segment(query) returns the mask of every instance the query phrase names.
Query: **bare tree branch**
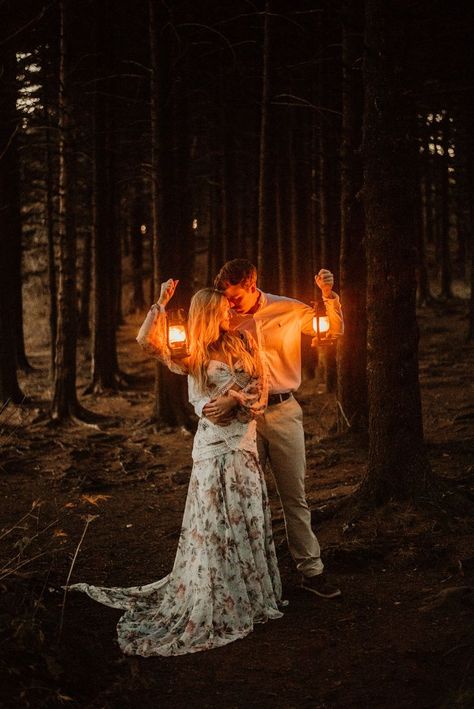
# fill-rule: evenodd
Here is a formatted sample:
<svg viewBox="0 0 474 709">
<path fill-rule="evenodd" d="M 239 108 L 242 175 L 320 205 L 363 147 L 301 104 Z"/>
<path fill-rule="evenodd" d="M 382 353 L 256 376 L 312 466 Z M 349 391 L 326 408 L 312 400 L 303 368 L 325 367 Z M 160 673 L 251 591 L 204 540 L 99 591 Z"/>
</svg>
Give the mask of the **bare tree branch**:
<svg viewBox="0 0 474 709">
<path fill-rule="evenodd" d="M 4 149 L 0 154 L 0 160 L 4 157 L 11 145 L 15 137 L 19 131 L 19 125 L 16 125 L 14 130 L 10 137 L 9 138 L 6 145 Z"/>
<path fill-rule="evenodd" d="M 338 116 L 342 115 L 340 111 L 323 106 L 316 105 L 307 99 L 290 94 L 279 94 L 274 97 L 274 99 L 291 99 L 294 101 L 277 101 L 273 100 L 270 102 L 274 105 L 281 105 L 298 107 L 307 108 L 321 112 L 325 112 L 334 114 Z"/>
</svg>

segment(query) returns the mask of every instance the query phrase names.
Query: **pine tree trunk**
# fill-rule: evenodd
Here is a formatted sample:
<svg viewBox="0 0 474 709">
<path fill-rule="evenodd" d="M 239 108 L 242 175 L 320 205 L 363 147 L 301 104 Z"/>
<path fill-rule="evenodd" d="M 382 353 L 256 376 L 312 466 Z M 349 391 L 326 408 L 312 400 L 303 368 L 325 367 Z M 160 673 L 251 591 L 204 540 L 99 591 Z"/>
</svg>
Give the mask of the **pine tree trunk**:
<svg viewBox="0 0 474 709">
<path fill-rule="evenodd" d="M 81 297 L 81 305 L 79 319 L 79 336 L 85 338 L 90 337 L 90 311 L 92 280 L 92 256 L 93 234 L 93 227 L 87 229 L 84 238 L 82 262 Z"/>
<path fill-rule="evenodd" d="M 466 169 L 467 175 L 466 179 L 467 185 L 467 189 L 470 199 L 468 199 L 469 210 L 470 236 L 470 291 L 469 314 L 469 322 L 467 336 L 467 342 L 474 342 L 474 205 L 474 138 L 471 131 L 469 131 L 467 141 L 467 152 Z M 471 127 L 474 116 L 474 105 L 470 104 L 467 113 L 467 125 Z"/>
<path fill-rule="evenodd" d="M 258 231 L 258 221 L 259 217 L 258 206 L 258 191 L 259 175 L 258 169 L 252 173 L 244 188 L 244 193 L 246 198 L 246 202 L 248 206 L 247 217 L 247 224 L 245 244 L 245 252 L 246 256 L 253 264 L 257 264 L 258 256 L 258 238 L 254 238 Z"/>
<path fill-rule="evenodd" d="M 318 133 L 316 115 L 313 111 L 311 119 L 310 153 L 311 175 L 310 180 L 311 184 L 310 205 L 310 229 L 311 251 L 311 270 L 314 277 L 321 263 L 319 230 L 318 187 L 318 172 L 317 167 L 318 145 Z M 312 94 L 314 103 L 316 93 L 313 86 Z"/>
<path fill-rule="evenodd" d="M 109 76 L 113 71 L 113 49 L 110 43 L 111 21 L 111 4 L 104 0 L 96 6 L 96 24 L 97 78 L 106 73 L 94 95 L 94 172 L 93 183 L 94 195 L 93 266 L 94 287 L 93 330 L 91 381 L 88 391 L 100 392 L 104 390 L 116 389 L 120 381 L 117 354 L 116 336 L 117 324 L 117 265 L 120 258 L 116 225 L 115 148 L 115 127 L 110 95 L 113 89 Z"/>
<path fill-rule="evenodd" d="M 209 232 L 207 262 L 208 282 L 212 283 L 222 264 L 220 257 L 220 246 L 219 242 L 221 210 L 217 208 L 218 198 L 215 185 L 209 187 L 210 194 L 209 217 Z"/>
<path fill-rule="evenodd" d="M 46 183 L 46 199 L 47 233 L 48 275 L 50 306 L 49 312 L 50 346 L 50 365 L 51 377 L 54 378 L 56 340 L 57 336 L 58 305 L 55 248 L 55 230 L 54 187 L 56 171 L 55 167 L 52 124 L 49 111 L 49 103 L 45 106 L 46 122 L 46 162 L 47 166 Z"/>
<path fill-rule="evenodd" d="M 128 185 L 123 196 L 122 207 L 122 211 L 124 215 L 124 219 L 122 227 L 123 237 L 122 236 L 123 251 L 123 255 L 126 260 L 131 255 L 132 225 L 132 210 L 135 205 L 135 193 L 134 186 Z M 143 224 L 142 220 L 141 224 Z"/>
<path fill-rule="evenodd" d="M 329 235 L 329 219 L 328 198 L 329 176 L 327 163 L 328 155 L 327 117 L 323 112 L 319 112 L 319 128 L 317 136 L 317 167 L 318 171 L 319 235 L 319 241 L 320 247 L 319 252 L 320 260 L 319 267 L 329 268 L 329 247 L 328 243 Z M 326 71 L 322 55 L 317 68 L 317 88 L 316 93 L 318 102 L 323 106 L 326 99 Z M 322 29 L 320 25 L 319 36 L 320 52 L 322 53 Z M 318 21 L 322 24 L 322 18 Z"/>
<path fill-rule="evenodd" d="M 143 211 L 141 203 L 137 199 L 137 194 L 129 196 L 134 201 L 131 208 L 130 229 L 130 243 L 132 262 L 132 281 L 133 285 L 132 302 L 131 308 L 132 312 L 139 312 L 143 311 L 145 307 L 145 303 L 143 283 L 143 235 L 141 232 L 141 226 L 143 223 Z"/>
<path fill-rule="evenodd" d="M 449 139 L 448 133 L 449 129 L 449 124 L 447 115 L 442 123 L 442 145 L 444 153 L 440 160 L 441 170 L 441 224 L 440 247 L 441 269 L 441 290 L 440 294 L 443 299 L 447 300 L 453 298 L 452 289 L 452 273 L 450 247 L 450 204 L 449 181 L 449 157 L 448 153 Z"/>
<path fill-rule="evenodd" d="M 14 261 L 13 265 L 14 271 L 14 289 L 11 296 L 14 300 L 15 314 L 14 318 L 17 355 L 17 366 L 24 372 L 32 372 L 33 368 L 28 361 L 25 350 L 23 314 L 22 277 L 22 255 L 21 240 L 19 239 L 15 244 Z M 21 237 L 21 223 L 19 223 L 17 233 Z M 20 205 L 18 205 L 18 214 L 20 217 Z"/>
<path fill-rule="evenodd" d="M 12 48 L 5 50 L 5 58 L 3 66 L 5 87 L 3 94 L 4 106 L 3 105 L 4 119 L 11 130 L 11 140 L 8 144 L 7 153 L 4 158 L 8 164 L 9 181 L 6 187 L 6 200 L 8 205 L 10 230 L 11 230 L 10 257 L 11 278 L 10 283 L 10 295 L 16 352 L 17 367 L 26 372 L 32 370 L 25 353 L 23 321 L 22 274 L 22 226 L 20 196 L 20 182 L 17 133 L 20 127 L 20 120 L 16 110 L 17 83 L 16 76 L 16 56 Z"/>
<path fill-rule="evenodd" d="M 319 231 L 320 253 L 320 267 L 328 268 L 328 260 L 329 256 L 328 239 L 329 222 L 327 193 L 328 185 L 327 154 L 327 147 L 325 118 L 321 115 L 318 137 L 318 164 L 319 178 L 318 182 L 319 210 Z"/>
<path fill-rule="evenodd" d="M 418 178 L 419 186 L 419 207 L 417 211 L 417 226 L 418 246 L 417 250 L 418 262 L 418 305 L 425 305 L 431 302 L 432 298 L 430 290 L 429 277 L 426 260 L 427 226 L 428 217 L 427 216 L 427 181 L 425 175 L 422 174 L 423 164 L 419 160 L 419 174 Z"/>
<path fill-rule="evenodd" d="M 312 205 L 312 172 L 313 164 L 311 160 L 311 130 L 310 115 L 308 112 L 305 116 L 306 121 L 301 125 L 297 134 L 298 176 L 297 182 L 298 228 L 300 235 L 300 245 L 298 257 L 298 270 L 300 283 L 297 292 L 297 298 L 305 302 L 309 302 L 313 299 L 315 270 L 313 264 L 313 240 Z"/>
<path fill-rule="evenodd" d="M 187 94 L 183 81 L 175 80 L 168 105 L 171 114 L 168 121 L 161 121 L 162 141 L 160 147 L 163 169 L 166 175 L 162 189 L 164 202 L 163 206 L 165 229 L 162 233 L 160 259 L 163 274 L 170 274 L 179 281 L 179 287 L 169 308 L 189 308 L 192 291 L 192 277 L 194 261 L 194 234 L 192 228 L 193 211 L 190 179 L 189 108 Z M 159 392 L 159 422 L 169 426 L 190 427 L 186 378 L 172 373 L 167 368 L 162 368 L 162 385 Z"/>
<path fill-rule="evenodd" d="M 288 228 L 289 226 L 290 256 L 290 266 L 289 270 L 290 282 L 289 294 L 293 297 L 297 297 L 300 285 L 299 262 L 299 255 L 301 247 L 298 225 L 298 211 L 297 196 L 296 173 L 296 155 L 293 126 L 291 119 L 288 126 L 288 177 L 289 219 Z"/>
<path fill-rule="evenodd" d="M 435 244 L 437 248 L 438 241 L 437 236 L 436 222 L 437 218 L 436 201 L 436 176 L 434 168 L 434 160 L 432 156 L 428 157 L 427 196 L 427 214 L 428 218 L 427 223 L 427 243 L 431 245 Z"/>
<path fill-rule="evenodd" d="M 58 422 L 64 422 L 80 414 L 80 407 L 77 400 L 76 387 L 77 302 L 76 267 L 76 231 L 73 192 L 75 186 L 71 118 L 71 107 L 69 103 L 67 91 L 67 54 L 68 48 L 65 33 L 66 22 L 67 0 L 60 0 L 59 6 L 60 18 L 60 52 L 58 108 L 59 160 L 59 255 L 58 318 L 55 354 L 54 391 L 51 412 L 52 419 Z"/>
<path fill-rule="evenodd" d="M 260 115 L 259 173 L 258 200 L 258 229 L 257 252 L 257 268 L 259 281 L 262 287 L 267 290 L 273 290 L 273 266 L 270 248 L 273 238 L 271 231 L 271 199 L 270 150 L 270 60 L 270 23 L 271 5 L 270 0 L 265 1 L 263 36 L 262 72 L 261 106 Z"/>
<path fill-rule="evenodd" d="M 160 65 L 157 42 L 158 26 L 155 6 L 153 0 L 149 0 L 148 4 L 149 18 L 149 36 L 151 72 L 150 77 L 150 121 L 151 143 L 151 241 L 152 253 L 151 300 L 155 301 L 159 298 L 161 277 L 160 248 L 160 239 L 165 238 L 166 233 L 163 217 L 163 190 L 161 142 L 160 131 L 161 127 L 159 110 L 161 97 Z M 163 368 L 157 361 L 155 368 L 154 395 L 154 403 L 153 418 L 160 422 L 161 416 L 161 401 L 163 386 Z"/>
<path fill-rule="evenodd" d="M 393 0 L 366 0 L 366 17 L 364 75 L 365 100 L 363 138 L 364 174 L 364 201 L 366 217 L 368 288 L 367 292 L 368 336 L 369 451 L 367 474 L 361 489 L 362 496 L 377 504 L 394 499 L 413 499 L 430 493 L 433 477 L 424 447 L 418 368 L 418 330 L 415 311 L 416 291 L 416 262 L 414 220 L 416 145 L 412 132 L 411 106 L 408 99 L 409 69 L 406 64 L 407 48 L 404 44 L 407 31 L 401 22 L 399 5 Z"/>
<path fill-rule="evenodd" d="M 15 52 L 8 43 L 1 43 L 0 48 L 0 63 L 2 70 L 0 77 L 0 230 L 1 237 L 0 249 L 0 405 L 10 400 L 19 404 L 24 397 L 19 387 L 17 377 L 17 336 L 20 325 L 18 321 L 18 309 L 15 295 L 21 287 L 21 274 L 18 269 L 19 240 L 21 236 L 21 227 L 19 211 L 18 170 L 16 139 L 18 128 L 18 118 L 16 114 L 16 65 Z"/>
<path fill-rule="evenodd" d="M 180 288 L 171 307 L 177 307 L 186 290 L 191 288 L 191 271 L 189 267 L 190 251 L 190 242 L 192 238 L 192 202 L 186 186 L 189 155 L 187 148 L 187 132 L 181 123 L 186 121 L 187 108 L 179 80 L 175 81 L 171 92 L 169 72 L 169 48 L 162 33 L 160 48 L 157 43 L 159 28 L 154 3 L 149 0 L 151 77 L 150 89 L 151 95 L 150 117 L 151 127 L 152 201 L 153 231 L 153 275 L 155 298 L 159 296 L 161 279 L 172 277 L 180 280 Z M 155 396 L 153 417 L 158 423 L 172 426 L 188 424 L 186 379 L 173 374 L 161 365 L 157 364 L 155 376 Z M 163 108 L 165 93 L 168 100 L 166 117 Z"/>
<path fill-rule="evenodd" d="M 122 264 L 123 248 L 123 242 L 121 225 L 119 224 L 120 216 L 120 211 L 115 205 L 113 222 L 114 224 L 114 261 L 115 271 L 113 280 L 114 288 L 115 312 L 115 317 L 116 329 L 124 324 L 122 291 L 123 289 L 123 268 Z M 120 201 L 117 196 L 118 190 L 116 182 L 114 182 L 114 192 L 117 206 Z M 111 179 L 115 181 L 116 177 L 114 172 Z"/>
<path fill-rule="evenodd" d="M 436 263 L 441 282 L 442 270 L 443 237 L 442 218 L 443 214 L 442 191 L 442 162 L 439 156 L 435 153 L 432 163 L 433 176 L 432 191 L 432 216 Z"/>
<path fill-rule="evenodd" d="M 355 71 L 356 63 L 362 53 L 362 42 L 359 18 L 362 8 L 350 0 L 343 0 L 343 72 L 341 164 L 341 209 L 340 292 L 344 308 L 345 334 L 338 344 L 338 399 L 345 416 L 339 416 L 339 429 L 346 429 L 346 418 L 354 432 L 366 431 L 368 422 L 367 383 L 366 259 L 365 250 L 365 225 L 360 193 L 363 179 L 360 157 L 363 97 L 360 71 Z"/>
<path fill-rule="evenodd" d="M 275 192 L 276 242 L 278 270 L 278 293 L 282 294 L 286 293 L 286 269 L 285 246 L 285 226 L 283 212 L 283 179 L 282 174 L 284 170 L 281 159 L 277 160 L 277 168 Z"/>
<path fill-rule="evenodd" d="M 319 232 L 320 254 L 321 260 L 318 268 L 330 268 L 331 249 L 329 242 L 329 171 L 328 167 L 329 147 L 327 117 L 324 113 L 320 112 L 318 139 L 318 167 L 319 177 L 318 181 L 319 211 Z M 336 352 L 334 348 L 321 349 L 318 353 L 318 378 L 325 386 L 327 392 L 335 392 L 337 387 Z M 326 89 L 327 85 L 325 65 L 321 57 L 318 67 L 318 79 L 317 94 L 319 102 L 324 106 L 326 99 Z M 322 49 L 322 30 L 320 25 L 319 37 L 320 45 Z"/>
<path fill-rule="evenodd" d="M 471 243 L 471 249 L 470 247 L 471 254 L 470 277 L 470 294 L 469 317 L 469 323 L 467 339 L 469 341 L 474 341 L 474 230 L 471 229 L 470 237 Z"/>
<path fill-rule="evenodd" d="M 233 257 L 232 240 L 231 232 L 233 225 L 231 203 L 231 172 L 230 163 L 232 159 L 231 153 L 233 148 L 227 125 L 226 98 L 224 84 L 223 72 L 221 67 L 219 74 L 217 97 L 217 116 L 218 128 L 216 132 L 217 142 L 215 149 L 218 161 L 218 180 L 220 193 L 218 202 L 220 209 L 220 221 L 221 227 L 219 236 L 220 246 L 220 265 Z"/>
<path fill-rule="evenodd" d="M 12 306 L 14 310 L 14 320 L 17 361 L 17 365 L 23 372 L 31 372 L 33 369 L 28 361 L 25 350 L 23 315 L 22 270 L 22 221 L 21 214 L 19 160 L 18 151 L 18 144 L 16 136 L 12 141 L 9 151 L 9 158 L 10 182 L 8 189 L 11 213 L 11 226 L 16 236 L 12 244 L 13 251 L 12 270 L 12 288 L 11 292 Z M 12 87 L 12 91 L 9 96 L 9 104 L 6 108 L 11 115 L 12 121 L 16 120 L 18 126 L 19 118 L 16 114 L 15 98 L 16 94 L 16 77 Z M 15 62 L 15 55 L 11 60 Z"/>
<path fill-rule="evenodd" d="M 149 0 L 148 6 L 149 12 L 149 33 L 151 70 L 150 75 L 150 119 L 151 141 L 151 191 L 152 221 L 151 241 L 152 247 L 152 302 L 159 297 L 161 280 L 160 247 L 160 236 L 165 234 L 165 226 L 163 222 L 163 197 L 162 192 L 163 188 L 161 144 L 162 140 L 160 133 L 160 102 L 161 98 L 160 61 L 157 40 L 159 29 L 157 21 L 154 0 Z"/>
</svg>

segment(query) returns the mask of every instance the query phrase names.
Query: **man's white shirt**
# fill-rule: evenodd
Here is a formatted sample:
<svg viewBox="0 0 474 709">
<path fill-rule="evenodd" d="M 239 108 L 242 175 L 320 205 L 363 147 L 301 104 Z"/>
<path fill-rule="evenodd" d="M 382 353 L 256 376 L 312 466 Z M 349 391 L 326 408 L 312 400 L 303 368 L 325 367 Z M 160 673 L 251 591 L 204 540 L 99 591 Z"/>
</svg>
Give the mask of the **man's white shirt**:
<svg viewBox="0 0 474 709">
<path fill-rule="evenodd" d="M 232 311 L 231 329 L 249 332 L 257 342 L 267 370 L 269 394 L 297 391 L 301 383 L 301 333 L 314 336 L 313 323 L 314 309 L 296 299 L 260 292 L 257 311 L 252 314 L 239 314 Z M 342 335 L 344 329 L 340 299 L 335 293 L 334 299 L 323 298 L 329 320 L 331 334 Z M 202 418 L 202 409 L 210 401 L 210 397 L 204 397 L 190 385 L 189 390 L 189 400 L 198 416 Z"/>
</svg>

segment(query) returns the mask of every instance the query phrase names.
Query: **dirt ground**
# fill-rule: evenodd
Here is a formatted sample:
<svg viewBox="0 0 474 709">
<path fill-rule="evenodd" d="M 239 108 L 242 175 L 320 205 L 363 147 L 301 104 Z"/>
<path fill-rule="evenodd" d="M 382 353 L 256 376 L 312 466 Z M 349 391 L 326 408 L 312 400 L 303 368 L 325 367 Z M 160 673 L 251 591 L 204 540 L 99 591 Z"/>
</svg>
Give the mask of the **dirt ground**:
<svg viewBox="0 0 474 709">
<path fill-rule="evenodd" d="M 433 469 L 450 483 L 445 504 L 421 509 L 391 505 L 358 522 L 332 510 L 337 502 L 352 493 L 363 476 L 366 454 L 363 443 L 331 435 L 336 413 L 335 397 L 321 392 L 315 381 L 305 382 L 298 396 L 305 411 L 308 460 L 307 491 L 327 567 L 344 592 L 340 600 L 320 600 L 299 589 L 297 575 L 287 550 L 280 507 L 269 475 L 274 515 L 274 528 L 288 608 L 283 618 L 257 627 L 249 637 L 220 649 L 176 658 L 128 658 L 119 653 L 114 630 L 120 614 L 76 593 L 65 598 L 61 588 L 67 579 L 106 585 L 137 585 L 155 580 L 167 574 L 174 558 L 190 469 L 192 436 L 184 430 L 155 430 L 147 423 L 152 401 L 153 364 L 143 355 L 134 341 L 140 318 L 132 316 L 120 330 L 120 361 L 124 371 L 133 376 L 133 385 L 119 393 L 80 397 L 88 409 L 114 418 L 97 427 L 50 428 L 46 417 L 50 391 L 46 337 L 31 324 L 28 343 L 34 372 L 22 377 L 23 390 L 34 399 L 30 405 L 7 408 L 0 417 L 1 468 L 0 591 L 0 705 L 6 707 L 86 707 L 123 709 L 181 707 L 381 708 L 474 707 L 474 531 L 470 518 L 448 510 L 449 496 L 458 490 L 474 501 L 474 347 L 465 344 L 466 304 L 459 302 L 420 311 L 421 339 L 421 374 L 426 438 Z M 87 383 L 89 364 L 84 356 L 80 360 L 79 393 Z"/>
</svg>

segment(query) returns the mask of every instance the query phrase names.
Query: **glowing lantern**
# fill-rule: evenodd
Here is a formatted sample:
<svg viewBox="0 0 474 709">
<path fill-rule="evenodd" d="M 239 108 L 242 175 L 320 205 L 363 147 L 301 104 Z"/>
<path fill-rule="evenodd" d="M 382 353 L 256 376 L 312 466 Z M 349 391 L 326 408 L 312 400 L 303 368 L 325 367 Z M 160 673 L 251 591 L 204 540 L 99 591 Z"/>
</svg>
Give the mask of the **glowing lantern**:
<svg viewBox="0 0 474 709">
<path fill-rule="evenodd" d="M 181 310 L 171 311 L 167 313 L 167 341 L 170 349 L 171 357 L 185 357 L 189 355 L 188 348 L 187 326 L 184 312 Z"/>
<path fill-rule="evenodd" d="M 333 344 L 336 339 L 330 332 L 330 324 L 329 319 L 326 313 L 325 307 L 323 301 L 318 301 L 314 303 L 313 329 L 316 335 L 317 341 L 317 345 Z"/>
</svg>

